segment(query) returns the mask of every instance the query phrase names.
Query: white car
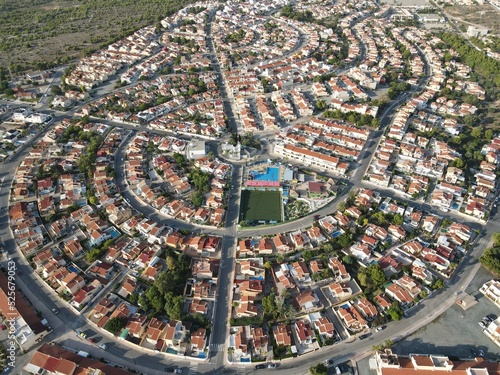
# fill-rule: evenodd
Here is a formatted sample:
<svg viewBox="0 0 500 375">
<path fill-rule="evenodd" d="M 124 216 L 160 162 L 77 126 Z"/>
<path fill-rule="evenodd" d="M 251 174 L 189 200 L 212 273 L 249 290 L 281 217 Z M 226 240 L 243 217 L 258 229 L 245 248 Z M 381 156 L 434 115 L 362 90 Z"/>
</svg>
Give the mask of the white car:
<svg viewBox="0 0 500 375">
<path fill-rule="evenodd" d="M 104 349 L 102 350 L 107 350 L 107 348 L 108 348 L 106 344 L 102 343 L 100 345 L 99 343 L 99 348 Z"/>
<path fill-rule="evenodd" d="M 54 307 L 51 311 L 56 315 L 60 312 L 56 309 Z"/>
</svg>

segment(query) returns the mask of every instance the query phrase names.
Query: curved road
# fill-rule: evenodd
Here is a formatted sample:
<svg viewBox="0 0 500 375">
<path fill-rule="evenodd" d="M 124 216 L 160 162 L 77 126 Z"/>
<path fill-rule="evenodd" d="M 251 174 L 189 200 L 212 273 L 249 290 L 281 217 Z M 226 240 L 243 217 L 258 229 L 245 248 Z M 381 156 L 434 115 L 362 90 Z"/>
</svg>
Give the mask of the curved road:
<svg viewBox="0 0 500 375">
<path fill-rule="evenodd" d="M 19 286 L 49 321 L 54 331 L 48 338 L 57 338 L 63 345 L 88 352 L 98 358 L 103 356 L 115 363 L 152 375 L 163 373 L 165 367 L 175 363 L 186 369 L 191 363 L 143 350 L 113 339 L 87 322 L 84 318 L 65 306 L 62 302 L 36 275 L 16 248 L 6 209 L 0 217 L 0 236 L 5 242 L 10 258 L 16 261 L 21 276 L 17 279 Z M 228 210 L 225 229 L 208 228 L 192 225 L 167 218 L 148 206 L 143 204 L 129 191 L 120 162 L 124 156 L 125 139 L 115 157 L 117 181 L 124 195 L 134 208 L 146 216 L 181 229 L 188 229 L 193 232 L 220 235 L 224 235 L 221 256 L 221 265 L 212 333 L 210 337 L 210 361 L 196 365 L 197 373 L 250 373 L 254 371 L 254 367 L 242 367 L 226 363 L 226 342 L 228 334 L 236 243 L 238 236 L 251 236 L 273 234 L 311 225 L 313 221 L 312 215 L 295 221 L 267 228 L 252 228 L 238 231 L 237 223 L 239 208 L 240 189 L 242 178 L 242 166 L 233 163 L 232 185 L 229 206 L 236 208 Z M 478 258 L 492 234 L 500 229 L 500 219 L 492 219 L 484 228 L 483 235 L 476 243 L 444 290 L 435 293 L 408 312 L 406 320 L 391 323 L 386 330 L 373 335 L 368 339 L 343 342 L 307 355 L 298 360 L 283 361 L 273 372 L 292 374 L 305 374 L 311 364 L 332 358 L 336 361 L 356 357 L 370 351 L 373 345 L 388 339 L 399 340 L 437 317 L 455 302 L 455 294 L 465 289 L 479 268 Z M 353 177 L 346 181 L 348 187 L 331 203 L 313 214 L 325 215 L 335 211 L 337 204 L 354 187 L 364 186 L 362 179 L 384 129 L 389 124 L 395 109 L 408 99 L 408 94 L 401 97 L 386 109 L 381 118 L 381 129 L 371 136 L 359 167 Z M 51 127 L 47 127 L 41 131 L 0 166 L 0 175 L 3 179 L 0 192 L 0 208 L 8 207 L 9 192 L 14 173 L 19 163 L 27 154 L 32 143 L 40 139 Z M 101 337 L 99 342 L 106 342 L 110 349 L 105 353 L 94 345 L 75 336 L 73 329 L 82 329 L 90 335 L 95 334 Z M 231 129 L 237 130 L 230 102 L 224 101 L 231 123 Z M 55 121 L 72 115 L 77 109 L 55 116 Z M 463 216 L 451 213 L 439 215 L 461 221 Z M 433 211 L 432 207 L 407 200 L 409 204 Z M 125 128 L 152 131 L 146 127 L 131 127 L 120 124 L 114 124 Z M 56 316 L 50 311 L 55 307 L 61 312 Z M 208 42 L 213 53 L 213 45 L 210 37 Z M 46 293 L 32 293 L 39 290 L 46 290 Z M 221 80 L 221 90 L 225 91 L 225 86 Z M 472 224 L 472 228 L 482 228 L 477 224 Z M 395 195 L 384 190 L 384 195 Z M 417 89 L 423 88 L 424 80 Z M 126 274 L 124 269 L 121 278 Z"/>
</svg>

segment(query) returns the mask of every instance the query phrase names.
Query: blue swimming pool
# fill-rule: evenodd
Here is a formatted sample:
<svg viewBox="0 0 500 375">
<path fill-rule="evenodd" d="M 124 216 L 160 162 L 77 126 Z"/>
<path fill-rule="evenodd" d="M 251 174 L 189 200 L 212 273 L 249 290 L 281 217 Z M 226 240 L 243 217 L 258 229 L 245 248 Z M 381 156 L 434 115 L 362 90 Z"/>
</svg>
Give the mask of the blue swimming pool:
<svg viewBox="0 0 500 375">
<path fill-rule="evenodd" d="M 335 238 L 343 234 L 343 232 L 339 230 L 331 234 L 331 237 L 334 238 Z"/>
<path fill-rule="evenodd" d="M 279 181 L 279 173 L 280 169 L 277 167 L 268 167 L 265 174 L 253 171 L 249 172 L 254 178 L 254 180 L 269 181 Z"/>
<path fill-rule="evenodd" d="M 249 280 L 255 280 L 264 281 L 264 277 L 262 276 L 252 276 L 254 277 L 249 277 Z"/>
<path fill-rule="evenodd" d="M 116 238 L 120 236 L 120 234 L 117 230 L 113 229 L 112 228 L 109 232 L 110 235 L 114 238 Z"/>
<path fill-rule="evenodd" d="M 71 265 L 67 267 L 69 271 L 74 272 L 72 273 L 77 273 L 80 271 L 73 265 Z"/>
</svg>

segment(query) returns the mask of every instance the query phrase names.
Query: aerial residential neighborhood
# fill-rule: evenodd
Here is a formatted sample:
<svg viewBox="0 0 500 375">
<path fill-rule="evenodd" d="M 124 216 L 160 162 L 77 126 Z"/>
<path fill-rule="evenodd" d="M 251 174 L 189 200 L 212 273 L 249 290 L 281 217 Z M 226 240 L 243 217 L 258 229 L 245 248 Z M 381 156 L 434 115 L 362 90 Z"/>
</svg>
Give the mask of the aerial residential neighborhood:
<svg viewBox="0 0 500 375">
<path fill-rule="evenodd" d="M 76 34 L 82 18 L 89 26 L 84 52 L 68 36 L 64 58 L 59 49 L 53 62 L 14 63 L 20 47 L 16 32 L 0 44 L 0 51 L 13 55 L 0 65 L 0 372 L 15 374 L 251 374 L 255 373 L 388 375 L 414 373 L 500 374 L 500 218 L 497 213 L 500 152 L 500 49 L 498 24 L 500 5 L 497 1 L 424 0 L 218 1 L 160 3 L 153 18 L 149 4 L 101 4 L 101 11 L 122 27 L 122 32 L 103 40 L 91 21 L 103 17 L 88 4 L 44 0 L 26 7 L 49 17 L 36 21 L 51 27 L 66 13 L 65 32 Z M 120 15 L 144 7 L 140 22 Z M 48 34 L 25 40 L 37 50 Z"/>
</svg>

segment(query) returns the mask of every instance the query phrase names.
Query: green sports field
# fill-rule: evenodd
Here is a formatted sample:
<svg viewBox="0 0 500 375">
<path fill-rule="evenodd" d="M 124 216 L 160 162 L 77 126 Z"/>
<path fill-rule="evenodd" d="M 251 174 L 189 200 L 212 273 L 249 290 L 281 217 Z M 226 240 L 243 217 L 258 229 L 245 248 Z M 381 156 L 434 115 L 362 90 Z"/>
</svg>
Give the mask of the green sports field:
<svg viewBox="0 0 500 375">
<path fill-rule="evenodd" d="M 277 191 L 255 191 L 243 190 L 241 195 L 240 220 L 251 221 L 265 220 L 266 222 L 273 220 L 279 222 L 283 221 L 281 216 L 282 212 L 281 192 Z"/>
</svg>

